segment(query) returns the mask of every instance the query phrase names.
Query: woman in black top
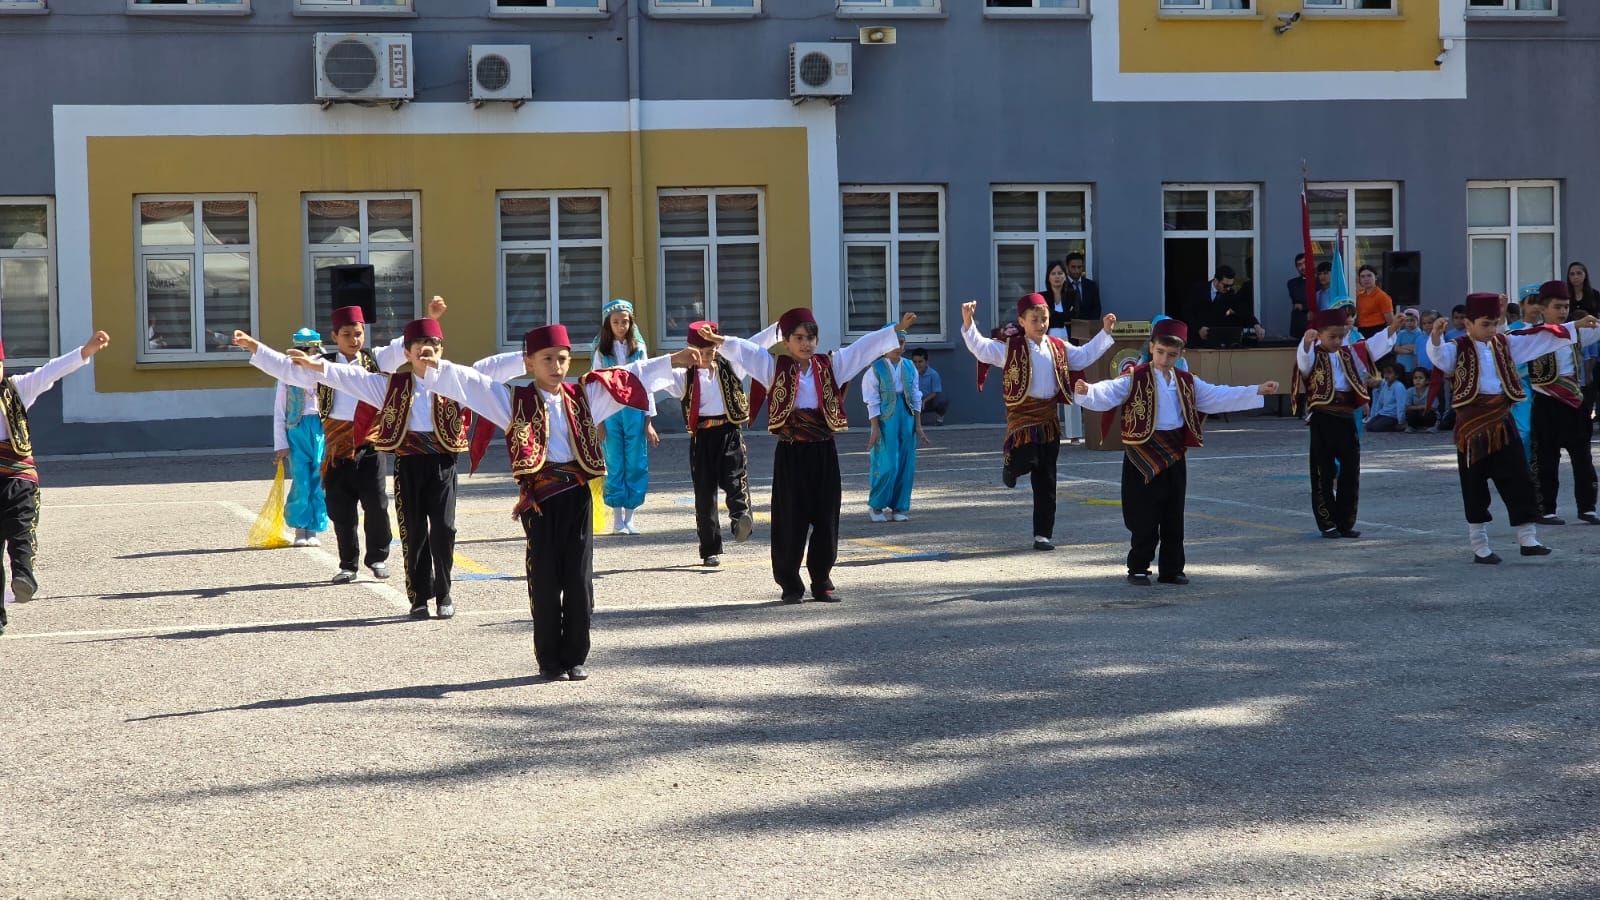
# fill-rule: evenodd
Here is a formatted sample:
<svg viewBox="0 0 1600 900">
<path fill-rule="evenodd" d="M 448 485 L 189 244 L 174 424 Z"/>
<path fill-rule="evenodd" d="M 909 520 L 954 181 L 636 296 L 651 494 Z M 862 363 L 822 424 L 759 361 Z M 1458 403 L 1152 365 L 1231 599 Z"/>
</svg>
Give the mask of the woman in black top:
<svg viewBox="0 0 1600 900">
<path fill-rule="evenodd" d="M 1572 308 L 1591 315 L 1600 315 L 1600 293 L 1592 287 L 1586 265 L 1580 262 L 1571 262 L 1567 269 L 1567 279 Z"/>
<path fill-rule="evenodd" d="M 1047 273 L 1047 286 L 1038 292 L 1047 300 L 1049 315 L 1049 334 L 1064 339 L 1068 338 L 1071 321 L 1076 317 L 1078 296 L 1066 287 L 1068 278 L 1064 262 L 1056 261 L 1050 263 Z"/>
</svg>

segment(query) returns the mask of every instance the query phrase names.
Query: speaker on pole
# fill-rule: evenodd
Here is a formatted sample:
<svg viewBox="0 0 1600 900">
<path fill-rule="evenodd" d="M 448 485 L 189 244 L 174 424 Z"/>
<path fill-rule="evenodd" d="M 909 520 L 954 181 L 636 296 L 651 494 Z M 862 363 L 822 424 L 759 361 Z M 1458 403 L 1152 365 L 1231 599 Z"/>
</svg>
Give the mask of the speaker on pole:
<svg viewBox="0 0 1600 900">
<path fill-rule="evenodd" d="M 1384 286 L 1397 307 L 1419 306 L 1421 302 L 1421 256 L 1419 251 L 1386 251 L 1383 256 Z"/>
</svg>

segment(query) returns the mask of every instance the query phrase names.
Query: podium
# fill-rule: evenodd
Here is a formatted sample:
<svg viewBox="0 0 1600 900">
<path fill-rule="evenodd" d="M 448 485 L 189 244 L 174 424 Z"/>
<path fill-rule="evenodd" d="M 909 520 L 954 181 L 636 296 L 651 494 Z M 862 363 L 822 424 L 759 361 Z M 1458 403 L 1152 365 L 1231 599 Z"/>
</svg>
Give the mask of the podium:
<svg viewBox="0 0 1600 900">
<path fill-rule="evenodd" d="M 1113 377 L 1120 371 L 1125 360 L 1139 360 L 1150 337 L 1151 325 L 1150 321 L 1118 321 L 1113 329 L 1114 346 L 1083 373 L 1090 383 Z M 1120 437 L 1120 415 L 1113 414 L 1110 428 L 1103 431 L 1101 425 L 1104 415 L 1099 412 L 1083 409 L 1082 414 L 1085 448 L 1093 450 L 1121 451 L 1123 447 Z M 1073 320 L 1070 333 L 1079 343 L 1085 343 L 1103 328 L 1099 320 Z"/>
</svg>

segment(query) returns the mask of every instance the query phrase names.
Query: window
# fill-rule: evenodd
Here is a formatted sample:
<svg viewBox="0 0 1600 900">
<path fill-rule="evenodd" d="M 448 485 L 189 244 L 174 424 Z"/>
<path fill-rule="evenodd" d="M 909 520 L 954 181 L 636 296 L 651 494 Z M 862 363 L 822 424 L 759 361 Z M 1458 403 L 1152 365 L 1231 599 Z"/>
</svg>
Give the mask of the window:
<svg viewBox="0 0 1600 900">
<path fill-rule="evenodd" d="M 1043 13 L 1058 12 L 1068 12 L 1077 13 L 1083 10 L 1085 0 L 985 0 L 986 12 L 1015 10 L 1020 11 L 1038 11 Z"/>
<path fill-rule="evenodd" d="M 1318 262 L 1331 261 L 1335 242 L 1342 227 L 1344 240 L 1341 250 L 1346 270 L 1346 282 L 1354 290 L 1357 268 L 1363 264 L 1373 266 L 1381 284 L 1385 278 L 1383 253 L 1395 249 L 1397 234 L 1398 184 L 1391 182 L 1370 183 L 1311 183 L 1307 192 L 1315 254 Z"/>
<path fill-rule="evenodd" d="M 1090 244 L 1090 192 L 1087 184 L 1037 187 L 1001 185 L 994 188 L 992 196 L 992 226 L 997 315 L 1004 313 L 1015 299 L 1047 286 L 1046 275 L 1051 264 L 1063 261 L 1069 252 L 1083 253 L 1088 263 Z M 994 321 L 1006 321 L 1002 316 Z"/>
<path fill-rule="evenodd" d="M 386 343 L 402 333 L 405 324 L 418 316 L 420 305 L 420 280 L 418 276 L 418 195 L 409 193 L 348 195 L 305 195 L 306 255 L 305 313 L 319 328 L 331 319 L 332 303 L 330 278 L 321 271 L 336 265 L 369 264 L 374 267 L 377 321 L 367 323 L 368 346 Z"/>
<path fill-rule="evenodd" d="M 1160 0 L 1160 12 L 1214 12 L 1251 13 L 1254 9 L 1251 0 Z"/>
<path fill-rule="evenodd" d="M 843 225 L 846 278 L 845 329 L 847 335 L 862 335 L 878 329 L 909 311 L 918 314 L 918 325 L 913 340 L 943 338 L 943 189 L 926 186 L 891 187 L 857 186 L 844 189 L 843 198 Z"/>
<path fill-rule="evenodd" d="M 1556 0 L 1468 0 L 1467 15 L 1554 15 L 1559 12 Z"/>
<path fill-rule="evenodd" d="M 941 0 L 838 0 L 838 12 L 845 15 L 862 14 L 908 14 L 939 13 L 941 9 Z"/>
<path fill-rule="evenodd" d="M 678 13 L 719 14 L 755 14 L 761 12 L 761 0 L 650 0 L 650 9 L 653 13 L 664 14 Z"/>
<path fill-rule="evenodd" d="M 197 196 L 140 196 L 136 200 L 138 302 L 145 327 L 137 356 L 142 361 L 207 359 L 242 353 L 231 344 L 233 330 L 256 333 L 255 204 L 251 195 L 201 195 Z"/>
<path fill-rule="evenodd" d="M 607 9 L 606 0 L 491 0 L 491 14 L 562 14 L 603 13 Z"/>
<path fill-rule="evenodd" d="M 1254 285 L 1258 278 L 1256 263 L 1259 228 L 1257 215 L 1259 186 L 1246 184 L 1198 185 L 1168 184 L 1163 187 L 1163 237 L 1165 313 L 1182 319 L 1187 300 L 1224 264 L 1235 270 L 1238 294 L 1254 300 Z"/>
<path fill-rule="evenodd" d="M 1303 0 L 1304 10 L 1311 11 L 1358 12 L 1384 12 L 1391 13 L 1395 12 L 1395 0 Z"/>
<path fill-rule="evenodd" d="M 53 252 L 53 204 L 48 198 L 0 198 L 0 337 L 4 340 L 8 364 L 13 366 L 40 363 L 55 355 Z"/>
<path fill-rule="evenodd" d="M 1562 277 L 1557 265 L 1559 254 L 1559 203 L 1558 184 L 1554 181 L 1508 181 L 1504 182 L 1468 182 L 1467 196 L 1471 292 L 1502 292 L 1515 298 L 1521 285 L 1556 280 Z"/>
<path fill-rule="evenodd" d="M 391 12 L 412 12 L 413 0 L 294 0 L 294 10 L 298 13 L 338 13 L 345 12 L 365 14 Z"/>
<path fill-rule="evenodd" d="M 657 289 L 662 299 L 662 346 L 680 347 L 685 344 L 688 324 L 701 319 L 717 320 L 722 333 L 749 336 L 767 326 L 765 314 L 764 195 L 755 188 L 722 188 L 709 190 L 661 190 L 658 197 L 660 264 Z"/>
<path fill-rule="evenodd" d="M 15 11 L 47 11 L 47 0 L 0 0 L 0 13 Z"/>
<path fill-rule="evenodd" d="M 518 348 L 527 330 L 555 322 L 565 323 L 575 348 L 586 347 L 597 334 L 600 310 L 609 297 L 607 281 L 607 213 L 605 192 L 556 193 L 536 192 L 502 192 L 498 195 L 499 289 L 499 344 L 506 349 Z"/>
<path fill-rule="evenodd" d="M 250 9 L 250 0 L 128 0 L 128 12 L 195 13 L 248 13 Z"/>
</svg>

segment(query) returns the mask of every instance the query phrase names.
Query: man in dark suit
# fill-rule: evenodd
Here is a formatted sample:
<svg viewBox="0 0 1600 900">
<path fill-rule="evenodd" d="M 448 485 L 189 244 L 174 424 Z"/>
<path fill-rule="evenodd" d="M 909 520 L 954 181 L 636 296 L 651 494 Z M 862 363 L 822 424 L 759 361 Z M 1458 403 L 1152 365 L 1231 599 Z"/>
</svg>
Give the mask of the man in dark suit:
<svg viewBox="0 0 1600 900">
<path fill-rule="evenodd" d="M 1102 316 L 1100 295 L 1097 283 L 1085 276 L 1086 266 L 1084 254 L 1073 251 L 1066 256 L 1065 261 L 1068 281 L 1065 287 L 1077 294 L 1078 301 L 1074 318 L 1099 320 Z"/>
<path fill-rule="evenodd" d="M 1301 252 L 1296 254 L 1293 262 L 1298 275 L 1287 282 L 1287 289 L 1290 300 L 1290 321 L 1288 333 L 1292 336 L 1301 336 L 1308 328 L 1307 295 L 1307 275 L 1305 267 L 1305 254 Z"/>
<path fill-rule="evenodd" d="M 1185 308 L 1185 319 L 1190 329 L 1191 336 L 1198 336 L 1198 346 L 1214 345 L 1210 330 L 1217 328 L 1239 328 L 1257 341 L 1265 334 L 1253 313 L 1253 304 L 1249 298 L 1236 290 L 1237 280 L 1235 271 L 1229 265 L 1220 265 L 1213 279 L 1194 294 Z"/>
</svg>

